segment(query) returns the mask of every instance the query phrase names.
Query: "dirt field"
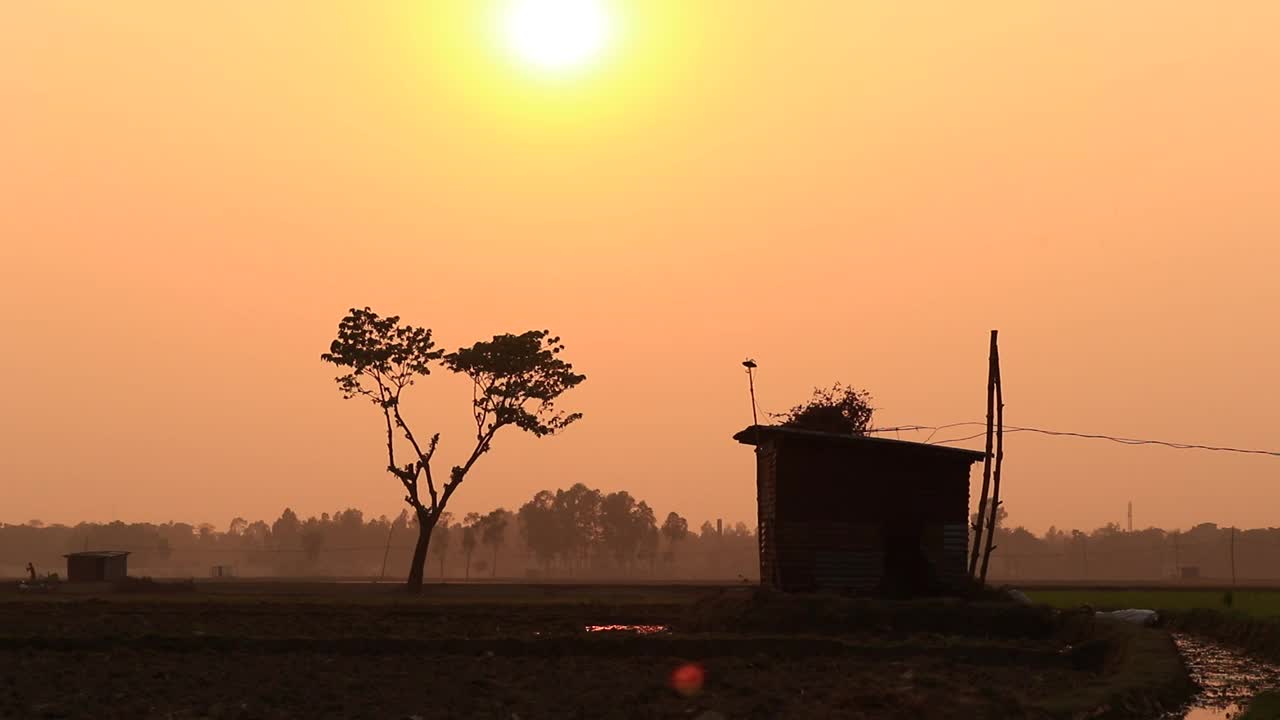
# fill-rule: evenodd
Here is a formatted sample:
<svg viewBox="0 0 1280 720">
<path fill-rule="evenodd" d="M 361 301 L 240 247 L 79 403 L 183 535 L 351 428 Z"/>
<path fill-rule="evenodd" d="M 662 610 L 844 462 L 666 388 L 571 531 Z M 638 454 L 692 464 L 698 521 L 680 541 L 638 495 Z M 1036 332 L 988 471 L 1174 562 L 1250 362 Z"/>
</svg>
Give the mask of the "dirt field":
<svg viewBox="0 0 1280 720">
<path fill-rule="evenodd" d="M 587 718 L 986 718 L 1053 717 L 1061 699 L 1096 689 L 1104 677 L 1061 651 L 1060 640 L 1009 633 L 928 631 L 880 614 L 821 633 L 792 628 L 774 633 L 738 618 L 725 623 L 699 615 L 699 598 L 744 595 L 747 590 L 698 587 L 436 586 L 421 598 L 409 598 L 388 587 L 222 584 L 160 595 L 63 588 L 40 596 L 6 590 L 0 600 L 0 716 L 6 718 Z M 671 689 L 671 673 L 692 662 L 704 670 L 702 690 L 687 697 Z M 662 625 L 670 630 L 643 636 L 628 632 L 586 632 L 586 625 Z"/>
</svg>

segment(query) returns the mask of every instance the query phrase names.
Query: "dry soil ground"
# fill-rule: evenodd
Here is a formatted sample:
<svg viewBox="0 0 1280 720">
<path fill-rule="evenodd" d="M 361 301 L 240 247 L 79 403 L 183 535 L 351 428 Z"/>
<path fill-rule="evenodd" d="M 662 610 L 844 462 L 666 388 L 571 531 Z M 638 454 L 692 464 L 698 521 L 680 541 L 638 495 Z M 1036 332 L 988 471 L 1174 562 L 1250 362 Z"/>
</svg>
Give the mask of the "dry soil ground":
<svg viewBox="0 0 1280 720">
<path fill-rule="evenodd" d="M 749 592 L 702 587 L 436 586 L 417 599 L 383 587 L 227 583 L 163 594 L 63 588 L 44 594 L 6 590 L 0 596 L 0 718 L 571 718 L 994 718 L 1049 717 L 1044 707 L 1100 682 L 1096 671 L 1077 668 L 1050 640 L 866 628 L 818 633 L 707 629 L 694 608 L 700 597 Z M 684 697 L 670 687 L 671 672 L 691 662 L 705 669 L 702 691 Z M 584 626 L 609 624 L 665 625 L 671 631 L 646 636 L 623 632 L 587 633 Z"/>
</svg>

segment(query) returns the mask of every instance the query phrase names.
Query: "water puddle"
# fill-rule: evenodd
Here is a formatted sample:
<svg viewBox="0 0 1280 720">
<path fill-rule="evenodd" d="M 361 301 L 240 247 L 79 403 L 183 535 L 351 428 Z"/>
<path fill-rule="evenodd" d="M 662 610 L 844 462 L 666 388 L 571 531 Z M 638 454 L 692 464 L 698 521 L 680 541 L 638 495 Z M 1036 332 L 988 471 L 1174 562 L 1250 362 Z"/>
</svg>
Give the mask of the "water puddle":
<svg viewBox="0 0 1280 720">
<path fill-rule="evenodd" d="M 1203 689 L 1192 701 L 1185 714 L 1172 716 L 1184 720 L 1228 720 L 1241 714 L 1251 698 L 1262 691 L 1280 687 L 1280 666 L 1255 659 L 1239 652 L 1190 635 L 1175 633 L 1174 638 L 1187 664 L 1193 680 Z"/>
<path fill-rule="evenodd" d="M 661 625 L 637 625 L 616 624 L 612 625 L 588 625 L 584 627 L 585 631 L 590 633 L 599 632 L 628 632 L 640 635 L 647 635 L 667 632 L 670 630 L 669 626 Z"/>
</svg>

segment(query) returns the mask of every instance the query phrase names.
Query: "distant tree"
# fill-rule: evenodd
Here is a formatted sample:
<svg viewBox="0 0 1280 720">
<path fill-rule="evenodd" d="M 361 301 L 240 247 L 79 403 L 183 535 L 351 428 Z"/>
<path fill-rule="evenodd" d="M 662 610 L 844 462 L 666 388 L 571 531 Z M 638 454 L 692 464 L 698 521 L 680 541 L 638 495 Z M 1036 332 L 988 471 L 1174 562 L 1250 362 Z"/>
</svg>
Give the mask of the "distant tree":
<svg viewBox="0 0 1280 720">
<path fill-rule="evenodd" d="M 677 544 L 685 540 L 689 533 L 688 525 L 688 521 L 677 513 L 673 511 L 668 514 L 661 527 L 661 533 L 667 540 L 668 544 L 671 549 L 671 559 L 674 560 L 675 556 L 675 549 Z"/>
<path fill-rule="evenodd" d="M 575 558 L 582 567 L 586 566 L 591 550 L 601 536 L 601 505 L 603 497 L 599 490 L 592 489 L 581 483 L 577 483 L 566 490 L 557 490 L 553 506 L 563 545 L 563 551 L 571 567 Z"/>
<path fill-rule="evenodd" d="M 511 425 L 541 438 L 561 430 L 582 417 L 579 413 L 564 414 L 556 411 L 555 404 L 563 393 L 585 381 L 585 376 L 574 373 L 571 365 L 558 357 L 564 346 L 548 331 L 529 331 L 519 335 L 503 334 L 447 354 L 437 349 L 429 329 L 400 324 L 399 316 L 382 317 L 368 308 L 354 309 L 340 322 L 336 338 L 321 359 L 347 371 L 335 379 L 345 399 L 364 397 L 379 408 L 384 417 L 389 472 L 397 478 L 406 491 L 405 500 L 418 517 L 419 532 L 407 585 L 412 592 L 420 591 L 431 532 L 453 494 L 480 457 L 489 451 L 497 431 Z M 473 385 L 473 415 L 476 431 L 475 445 L 465 461 L 453 467 L 443 485 L 438 485 L 431 468 L 440 437 L 438 432 L 421 443 L 401 414 L 402 393 L 418 379 L 427 376 L 435 362 L 441 362 L 445 368 L 470 378 Z M 401 464 L 396 458 L 397 432 L 412 450 L 409 462 Z M 426 497 L 422 496 L 420 483 L 426 483 Z"/>
<path fill-rule="evenodd" d="M 636 505 L 635 499 L 625 491 L 607 494 L 600 503 L 600 520 L 601 538 L 606 548 L 619 566 L 629 565 L 639 544 L 639 539 L 632 518 Z"/>
<path fill-rule="evenodd" d="M 1003 503 L 1001 503 L 997 510 L 996 521 L 997 527 L 1005 527 L 1008 516 L 1008 512 Z M 971 514 L 970 523 L 971 528 L 976 525 L 978 516 L 976 512 Z"/>
<path fill-rule="evenodd" d="M 350 508 L 335 513 L 332 521 L 351 532 L 357 532 L 365 525 L 363 513 L 360 509 Z"/>
<path fill-rule="evenodd" d="M 549 567 L 554 558 L 566 552 L 564 538 L 556 511 L 556 495 L 546 490 L 537 493 L 533 499 L 521 506 L 517 515 L 520 533 L 526 544 L 544 568 Z"/>
<path fill-rule="evenodd" d="M 272 524 L 271 533 L 273 540 L 279 548 L 290 548 L 298 537 L 301 528 L 301 524 L 296 514 L 289 508 L 285 508 L 280 517 Z"/>
<path fill-rule="evenodd" d="M 656 525 L 650 525 L 644 529 L 639 548 L 638 557 L 649 564 L 650 573 L 654 570 L 658 555 L 659 542 L 660 532 Z"/>
<path fill-rule="evenodd" d="M 270 527 L 263 520 L 257 520 L 247 526 L 242 534 L 247 546 L 253 546 L 260 549 L 264 547 L 268 541 L 271 533 Z"/>
<path fill-rule="evenodd" d="M 1092 533 L 1093 537 L 1101 539 L 1122 535 L 1124 531 L 1118 522 L 1110 522 L 1100 528 L 1096 528 Z"/>
<path fill-rule="evenodd" d="M 640 546 L 649 528 L 655 526 L 653 510 L 645 503 L 636 501 L 626 490 L 606 495 L 600 503 L 600 521 L 601 539 L 619 566 L 630 567 L 637 557 Z"/>
<path fill-rule="evenodd" d="M 715 525 L 708 520 L 701 525 L 699 535 L 702 540 L 708 540 L 714 538 L 717 534 Z"/>
<path fill-rule="evenodd" d="M 815 388 L 812 397 L 806 402 L 796 406 L 784 413 L 772 415 L 780 419 L 783 426 L 809 430 L 842 434 L 863 435 L 870 426 L 874 409 L 871 405 L 871 395 L 866 391 L 837 383 L 829 388 Z"/>
<path fill-rule="evenodd" d="M 233 536 L 238 536 L 242 534 L 249 525 L 248 521 L 241 517 L 236 517 L 230 523 L 227 534 Z"/>
<path fill-rule="evenodd" d="M 443 581 L 445 574 L 445 561 L 454 530 L 451 524 L 453 514 L 446 512 L 441 515 L 432 533 L 432 543 L 430 547 L 430 552 L 436 555 L 440 565 L 440 576 Z"/>
<path fill-rule="evenodd" d="M 465 516 L 462 528 L 462 547 L 465 558 L 465 570 L 464 578 L 468 580 L 472 556 L 478 544 L 479 527 L 482 518 L 478 513 L 472 512 Z"/>
<path fill-rule="evenodd" d="M 481 542 L 492 548 L 493 558 L 491 569 L 491 577 L 496 577 L 498 551 L 505 541 L 505 535 L 509 520 L 507 511 L 499 507 L 482 518 L 480 523 L 481 529 Z"/>
<path fill-rule="evenodd" d="M 301 530 L 300 537 L 303 551 L 307 560 L 313 563 L 317 561 L 324 544 L 324 532 L 323 523 L 313 517 L 308 519 Z"/>
</svg>

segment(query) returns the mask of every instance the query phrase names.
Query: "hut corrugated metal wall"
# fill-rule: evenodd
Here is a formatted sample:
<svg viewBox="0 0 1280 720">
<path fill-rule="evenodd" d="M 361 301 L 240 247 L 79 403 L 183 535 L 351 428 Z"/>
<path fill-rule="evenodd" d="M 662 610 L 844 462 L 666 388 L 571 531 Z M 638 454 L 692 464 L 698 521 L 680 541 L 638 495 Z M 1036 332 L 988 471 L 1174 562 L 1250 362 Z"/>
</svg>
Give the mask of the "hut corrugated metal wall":
<svg viewBox="0 0 1280 720">
<path fill-rule="evenodd" d="M 829 590 L 868 592 L 896 587 L 923 591 L 926 580 L 938 589 L 959 586 L 966 576 L 970 465 L 984 456 L 981 452 L 877 438 L 859 437 L 777 427 L 754 426 L 734 435 L 739 442 L 756 446 L 761 578 L 764 585 L 790 591 Z"/>
<path fill-rule="evenodd" d="M 127 575 L 127 558 L 130 553 L 126 551 L 88 551 L 67 554 L 67 579 L 71 582 L 97 582 L 123 580 Z"/>
</svg>

